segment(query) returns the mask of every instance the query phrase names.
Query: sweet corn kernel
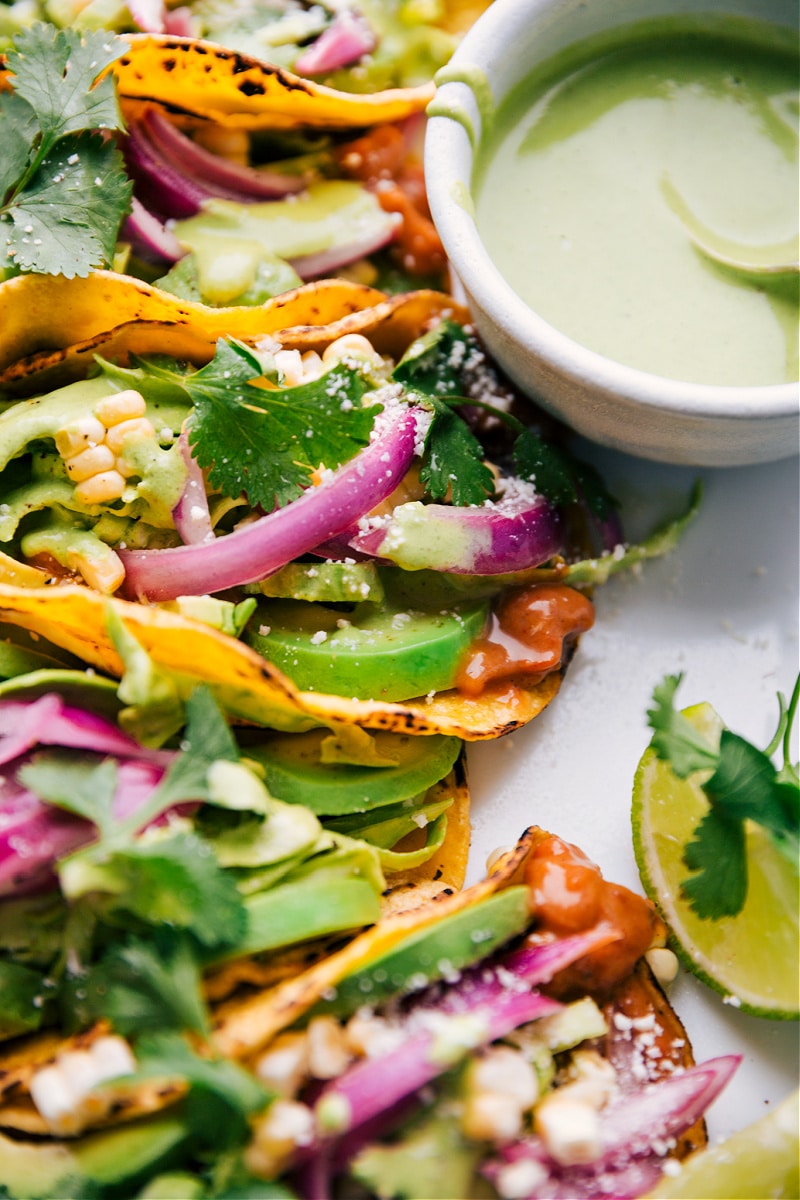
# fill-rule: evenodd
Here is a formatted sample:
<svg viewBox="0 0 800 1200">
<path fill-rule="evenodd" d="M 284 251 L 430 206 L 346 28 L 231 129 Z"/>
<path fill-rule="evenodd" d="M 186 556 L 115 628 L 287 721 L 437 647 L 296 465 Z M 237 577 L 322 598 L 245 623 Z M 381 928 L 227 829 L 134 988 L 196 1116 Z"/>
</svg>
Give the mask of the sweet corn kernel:
<svg viewBox="0 0 800 1200">
<path fill-rule="evenodd" d="M 119 422 L 109 429 L 106 435 L 105 442 L 114 455 L 120 455 L 128 438 L 155 439 L 155 430 L 149 419 L 145 417 L 133 417 Z"/>
<path fill-rule="evenodd" d="M 349 357 L 369 360 L 378 363 L 382 362 L 381 356 L 377 352 L 367 338 L 360 334 L 352 333 L 341 336 L 328 345 L 323 352 L 322 359 L 326 364 L 332 361 L 339 361 Z"/>
<path fill-rule="evenodd" d="M 465 1103 L 461 1123 L 464 1134 L 470 1138 L 478 1141 L 491 1140 L 507 1140 L 517 1136 L 522 1126 L 522 1109 L 514 1096 L 500 1092 L 486 1091 L 470 1096 Z"/>
<path fill-rule="evenodd" d="M 94 413 L 107 429 L 127 419 L 143 416 L 146 410 L 146 406 L 143 396 L 134 389 L 128 389 L 102 398 L 94 407 Z"/>
<path fill-rule="evenodd" d="M 311 1020 L 307 1029 L 309 1067 L 311 1075 L 318 1079 L 332 1079 L 341 1074 L 349 1064 L 351 1057 L 344 1030 L 333 1017 L 320 1016 Z"/>
<path fill-rule="evenodd" d="M 96 417 L 87 415 L 72 422 L 57 432 L 54 439 L 58 452 L 64 459 L 68 459 L 103 442 L 106 431 L 104 426 Z"/>
<path fill-rule="evenodd" d="M 253 1141 L 245 1152 L 245 1165 L 256 1175 L 265 1178 L 273 1178 L 281 1173 L 288 1164 L 296 1147 L 309 1144 L 313 1139 L 315 1131 L 313 1114 L 307 1106 L 292 1100 L 278 1099 L 272 1103 L 264 1116 L 255 1124 Z"/>
<path fill-rule="evenodd" d="M 102 444 L 84 450 L 65 461 L 66 469 L 69 476 L 75 483 L 80 483 L 114 467 L 114 454 L 106 445 Z"/>
<path fill-rule="evenodd" d="M 300 383 L 303 378 L 303 366 L 300 352 L 296 350 L 280 350 L 274 355 L 275 363 L 283 378 L 284 385 L 291 387 Z"/>
<path fill-rule="evenodd" d="M 467 1074 L 467 1087 L 475 1094 L 483 1092 L 499 1092 L 513 1097 L 522 1109 L 530 1108 L 538 1097 L 539 1088 L 535 1071 L 529 1062 L 517 1051 L 508 1046 L 496 1046 L 470 1063 Z"/>
<path fill-rule="evenodd" d="M 87 584 L 95 590 L 108 595 L 113 594 L 121 585 L 125 577 L 125 570 L 119 557 L 112 551 L 101 559 L 92 559 L 82 556 L 75 556 L 74 567 L 81 575 Z"/>
<path fill-rule="evenodd" d="M 537 1108 L 535 1114 L 535 1127 L 553 1158 L 563 1166 L 590 1164 L 598 1157 L 602 1149 L 598 1110 L 588 1104 L 572 1100 L 555 1090 Z"/>
<path fill-rule="evenodd" d="M 105 503 L 121 498 L 125 487 L 125 479 L 121 472 L 115 468 L 115 460 L 111 458 L 111 469 L 103 470 L 80 482 L 74 490 L 75 497 L 79 502 L 88 506 Z"/>
<path fill-rule="evenodd" d="M 673 982 L 677 975 L 679 966 L 677 957 L 671 949 L 663 947 L 654 947 L 646 952 L 645 958 L 659 984 L 666 985 Z"/>
<path fill-rule="evenodd" d="M 258 1060 L 255 1069 L 258 1078 L 269 1088 L 283 1096 L 293 1096 L 308 1076 L 308 1046 L 306 1034 L 299 1031 L 284 1034 L 277 1038 Z"/>
</svg>

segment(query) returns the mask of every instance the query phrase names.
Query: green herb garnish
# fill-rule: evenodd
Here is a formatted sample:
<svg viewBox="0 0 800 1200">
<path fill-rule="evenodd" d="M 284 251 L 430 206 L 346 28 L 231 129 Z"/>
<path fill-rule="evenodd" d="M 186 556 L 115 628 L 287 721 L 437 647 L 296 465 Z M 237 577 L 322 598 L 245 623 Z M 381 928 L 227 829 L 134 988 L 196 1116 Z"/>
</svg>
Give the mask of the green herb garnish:
<svg viewBox="0 0 800 1200">
<path fill-rule="evenodd" d="M 683 860 L 693 875 L 682 884 L 683 895 L 697 916 L 714 920 L 739 914 L 745 904 L 748 882 L 745 831 L 745 822 L 751 820 L 767 830 L 778 850 L 796 867 L 800 850 L 800 779 L 797 768 L 789 759 L 789 740 L 800 693 L 800 676 L 788 705 L 779 694 L 780 714 L 776 735 L 764 752 L 733 732 L 723 728 L 717 749 L 674 706 L 674 697 L 683 675 L 667 676 L 654 691 L 654 707 L 647 714 L 654 733 L 651 744 L 658 758 L 668 762 L 679 779 L 699 771 L 709 773 L 701 787 L 711 805 L 684 851 Z M 776 768 L 770 756 L 782 745 L 784 760 L 782 768 Z"/>
<path fill-rule="evenodd" d="M 103 74 L 108 66 L 125 52 L 125 42 L 107 33 L 83 33 L 37 24 L 19 33 L 8 56 L 12 91 L 0 92 L 0 122 L 4 150 L 0 160 L 0 224 L 6 245 L 6 269 L 78 277 L 112 262 L 121 221 L 129 210 L 132 188 L 114 139 L 104 135 L 125 128 L 112 76 Z"/>
</svg>

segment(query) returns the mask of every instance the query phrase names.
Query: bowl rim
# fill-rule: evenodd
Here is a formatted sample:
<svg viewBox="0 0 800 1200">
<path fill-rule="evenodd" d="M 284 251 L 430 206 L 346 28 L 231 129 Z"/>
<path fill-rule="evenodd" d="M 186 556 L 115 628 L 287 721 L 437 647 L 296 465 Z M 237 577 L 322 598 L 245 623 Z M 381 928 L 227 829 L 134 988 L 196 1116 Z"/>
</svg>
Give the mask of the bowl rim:
<svg viewBox="0 0 800 1200">
<path fill-rule="evenodd" d="M 601 390 L 631 404 L 646 404 L 656 410 L 701 418 L 786 420 L 800 411 L 800 381 L 758 385 L 719 385 L 676 380 L 621 363 L 590 349 L 553 326 L 522 300 L 496 267 L 482 241 L 473 215 L 471 177 L 476 152 L 466 126 L 453 117 L 434 112 L 428 115 L 424 152 L 427 193 L 431 212 L 452 269 L 473 302 L 495 320 L 500 320 L 507 335 L 541 360 L 548 370 L 571 382 Z M 559 0 L 494 0 L 460 42 L 436 91 L 436 105 L 478 117 L 472 88 L 454 76 L 463 71 L 484 70 L 482 64 L 502 44 L 506 22 L 513 28 L 514 17 L 535 19 L 537 12 L 559 7 Z M 472 123 L 480 129 L 480 118 Z"/>
</svg>

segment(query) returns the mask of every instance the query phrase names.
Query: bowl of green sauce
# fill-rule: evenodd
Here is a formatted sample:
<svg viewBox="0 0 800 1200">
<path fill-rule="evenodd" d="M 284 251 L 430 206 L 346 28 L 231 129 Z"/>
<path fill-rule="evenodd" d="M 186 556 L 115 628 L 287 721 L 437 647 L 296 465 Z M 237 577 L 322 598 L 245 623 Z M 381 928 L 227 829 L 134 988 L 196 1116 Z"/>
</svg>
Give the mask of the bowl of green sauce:
<svg viewBox="0 0 800 1200">
<path fill-rule="evenodd" d="M 795 0 L 494 0 L 437 77 L 437 94 L 430 107 L 425 152 L 426 179 L 433 217 L 482 339 L 514 382 L 579 432 L 605 445 L 657 461 L 715 466 L 768 462 L 797 453 L 800 435 L 798 371 L 798 20 Z"/>
</svg>

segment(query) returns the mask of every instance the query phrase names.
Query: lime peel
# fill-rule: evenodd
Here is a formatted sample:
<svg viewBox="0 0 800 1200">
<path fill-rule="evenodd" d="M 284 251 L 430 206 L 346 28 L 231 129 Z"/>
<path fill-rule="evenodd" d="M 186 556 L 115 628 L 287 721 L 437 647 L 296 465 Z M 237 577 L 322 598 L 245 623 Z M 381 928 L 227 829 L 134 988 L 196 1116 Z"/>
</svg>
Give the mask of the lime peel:
<svg viewBox="0 0 800 1200">
<path fill-rule="evenodd" d="M 697 1196 L 709 1200 L 761 1200 L 765 1197 L 782 1198 L 797 1197 L 800 1193 L 800 1175 L 798 1169 L 800 1158 L 800 1091 L 794 1091 L 778 1106 L 753 1123 L 716 1145 L 700 1150 L 685 1160 L 679 1174 L 672 1176 L 665 1175 L 655 1189 L 648 1194 L 647 1200 L 696 1200 Z"/>
</svg>

